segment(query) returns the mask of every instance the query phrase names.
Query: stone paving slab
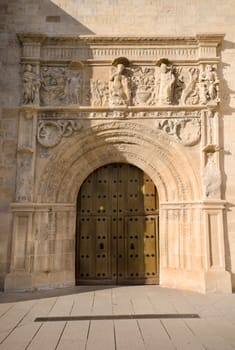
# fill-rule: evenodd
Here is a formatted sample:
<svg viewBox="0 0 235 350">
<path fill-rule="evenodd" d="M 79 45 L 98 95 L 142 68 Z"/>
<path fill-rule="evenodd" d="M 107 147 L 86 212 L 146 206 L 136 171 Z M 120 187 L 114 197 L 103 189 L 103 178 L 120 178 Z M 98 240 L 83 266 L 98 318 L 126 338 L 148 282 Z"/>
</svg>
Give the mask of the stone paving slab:
<svg viewBox="0 0 235 350">
<path fill-rule="evenodd" d="M 64 289 L 18 293 L 0 293 L 0 350 L 55 350 L 71 350 L 75 349 L 84 350 L 158 350 L 235 350 L 235 294 L 224 295 L 214 294 L 205 295 L 196 293 L 163 288 L 159 286 L 104 286 L 94 287 L 79 286 Z M 73 316 L 138 315 L 142 316 L 138 319 L 94 319 L 69 321 L 66 317 Z M 195 314 L 199 314 L 199 319 L 149 319 L 141 318 L 145 315 L 158 314 Z M 55 317 L 60 316 L 64 321 L 35 322 L 35 317 Z"/>
</svg>

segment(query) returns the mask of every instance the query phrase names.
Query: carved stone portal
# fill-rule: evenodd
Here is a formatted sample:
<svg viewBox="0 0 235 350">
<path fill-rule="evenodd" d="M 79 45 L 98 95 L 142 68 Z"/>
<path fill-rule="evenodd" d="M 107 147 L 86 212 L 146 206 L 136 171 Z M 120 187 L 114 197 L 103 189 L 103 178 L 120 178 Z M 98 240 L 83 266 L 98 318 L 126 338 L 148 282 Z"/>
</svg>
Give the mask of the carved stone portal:
<svg viewBox="0 0 235 350">
<path fill-rule="evenodd" d="M 14 221 L 13 230 L 11 268 L 5 282 L 6 289 L 28 289 L 74 285 L 76 228 L 77 208 L 76 203 L 79 190 L 89 175 L 98 168 L 111 163 L 129 163 L 143 170 L 155 185 L 159 196 L 159 235 L 160 239 L 159 260 L 160 282 L 163 286 L 191 289 L 198 291 L 218 291 L 231 292 L 230 272 L 226 271 L 224 235 L 226 202 L 221 199 L 221 164 L 223 156 L 214 151 L 220 149 L 221 126 L 219 122 L 219 49 L 223 36 L 218 34 L 201 34 L 194 37 L 138 37 L 59 36 L 53 37 L 31 33 L 18 35 L 22 45 L 22 79 L 23 97 L 20 112 L 17 158 L 17 181 L 15 201 L 12 205 Z M 151 198 L 151 193 L 145 192 L 142 197 L 147 201 Z"/>
</svg>

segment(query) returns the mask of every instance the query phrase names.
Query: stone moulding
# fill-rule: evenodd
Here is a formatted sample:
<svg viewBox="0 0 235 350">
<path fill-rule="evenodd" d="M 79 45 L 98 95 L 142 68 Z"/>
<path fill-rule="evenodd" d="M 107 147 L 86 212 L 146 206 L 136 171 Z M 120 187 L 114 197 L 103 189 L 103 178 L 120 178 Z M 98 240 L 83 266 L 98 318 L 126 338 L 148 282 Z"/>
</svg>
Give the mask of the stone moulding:
<svg viewBox="0 0 235 350">
<path fill-rule="evenodd" d="M 127 56 L 131 59 L 157 59 L 160 57 L 167 57 L 179 60 L 195 60 L 208 58 L 213 59 L 217 59 L 217 48 L 220 44 L 225 34 L 200 34 L 193 36 L 182 36 L 178 37 L 168 36 L 160 36 L 156 37 L 150 36 L 143 37 L 125 36 L 58 36 L 50 36 L 40 33 L 18 33 L 18 38 L 23 47 L 22 57 L 40 58 L 48 60 L 59 59 L 59 60 L 90 59 L 101 59 L 103 58 L 113 60 L 113 57 L 123 56 Z M 33 47 L 42 45 L 42 51 L 35 50 Z"/>
</svg>

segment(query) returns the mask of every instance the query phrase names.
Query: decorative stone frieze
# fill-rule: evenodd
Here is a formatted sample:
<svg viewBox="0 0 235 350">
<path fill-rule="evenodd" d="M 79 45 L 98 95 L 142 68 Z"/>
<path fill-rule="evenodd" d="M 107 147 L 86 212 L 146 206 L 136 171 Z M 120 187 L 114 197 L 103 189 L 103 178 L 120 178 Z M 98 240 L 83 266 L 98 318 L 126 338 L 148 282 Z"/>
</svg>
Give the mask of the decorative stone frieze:
<svg viewBox="0 0 235 350">
<path fill-rule="evenodd" d="M 216 104 L 219 100 L 219 81 L 217 73 L 218 56 L 217 51 L 223 36 L 219 35 L 199 35 L 195 37 L 161 37 L 157 38 L 151 37 L 142 38 L 128 37 L 121 37 L 117 38 L 88 36 L 72 37 L 51 37 L 44 35 L 18 34 L 18 36 L 22 44 L 22 62 L 24 66 L 22 77 L 23 85 L 23 104 L 40 104 L 44 106 L 50 106 L 77 105 L 99 107 L 137 106 L 154 105 L 162 106 L 167 105 L 206 105 L 212 102 Z"/>
<path fill-rule="evenodd" d="M 212 103 L 216 105 L 220 102 L 219 93 L 219 81 L 216 71 L 216 67 L 209 64 L 199 69 L 197 65 L 184 67 L 180 65 L 173 65 L 167 58 L 158 60 L 157 68 L 144 65 L 137 65 L 130 67 L 126 67 L 122 64 L 118 64 L 110 68 L 110 79 L 105 80 L 101 78 L 88 80 L 88 68 L 83 68 L 71 69 L 71 65 L 45 65 L 41 66 L 28 63 L 25 66 L 22 77 L 23 83 L 23 104 L 28 105 L 35 104 L 44 106 L 89 105 L 93 107 L 147 106 L 157 106 L 161 107 L 173 105 L 180 106 L 188 105 L 195 106 L 203 106 Z"/>
</svg>

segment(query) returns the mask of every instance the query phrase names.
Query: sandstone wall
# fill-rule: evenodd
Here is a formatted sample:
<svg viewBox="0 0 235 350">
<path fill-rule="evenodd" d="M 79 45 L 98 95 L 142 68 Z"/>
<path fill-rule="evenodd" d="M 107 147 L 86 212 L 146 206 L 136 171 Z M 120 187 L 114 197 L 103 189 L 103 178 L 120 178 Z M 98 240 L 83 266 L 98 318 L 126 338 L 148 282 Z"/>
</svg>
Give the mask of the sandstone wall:
<svg viewBox="0 0 235 350">
<path fill-rule="evenodd" d="M 202 32 L 226 33 L 222 50 L 222 65 L 221 102 L 222 121 L 221 136 L 225 134 L 223 151 L 224 159 L 224 167 L 222 171 L 224 178 L 224 198 L 229 202 L 226 238 L 227 246 L 227 260 L 228 268 L 233 270 L 235 276 L 235 179 L 235 143 L 234 139 L 235 127 L 235 71 L 235 9 L 233 0 L 226 0 L 222 2 L 218 0 L 200 0 L 196 1 L 188 0 L 128 0 L 53 0 L 2 0 L 0 6 L 0 66 L 1 70 L 0 79 L 0 148 L 0 194 L 0 275 L 2 280 L 9 267 L 12 220 L 10 205 L 14 200 L 16 168 L 16 143 L 18 119 L 17 107 L 20 102 L 20 49 L 15 32 L 42 32 L 50 34 L 82 34 L 159 35 L 192 35 Z"/>
</svg>

